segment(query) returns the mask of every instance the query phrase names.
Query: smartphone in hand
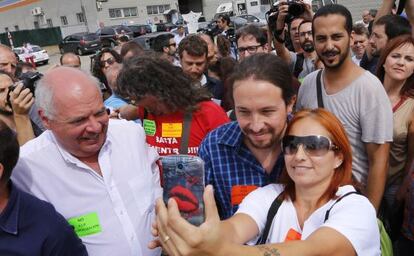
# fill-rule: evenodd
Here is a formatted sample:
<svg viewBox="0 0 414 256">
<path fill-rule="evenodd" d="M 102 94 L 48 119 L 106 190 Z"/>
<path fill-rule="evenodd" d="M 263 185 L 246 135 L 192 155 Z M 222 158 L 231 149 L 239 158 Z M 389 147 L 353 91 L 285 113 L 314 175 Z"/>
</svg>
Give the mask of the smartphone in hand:
<svg viewBox="0 0 414 256">
<path fill-rule="evenodd" d="M 200 158 L 196 156 L 184 155 L 171 155 L 162 157 L 161 158 L 162 177 L 163 189 L 163 197 L 165 204 L 171 198 L 175 199 L 182 216 L 192 224 L 198 226 L 204 222 L 204 204 L 203 200 L 204 184 L 204 161 Z"/>
</svg>

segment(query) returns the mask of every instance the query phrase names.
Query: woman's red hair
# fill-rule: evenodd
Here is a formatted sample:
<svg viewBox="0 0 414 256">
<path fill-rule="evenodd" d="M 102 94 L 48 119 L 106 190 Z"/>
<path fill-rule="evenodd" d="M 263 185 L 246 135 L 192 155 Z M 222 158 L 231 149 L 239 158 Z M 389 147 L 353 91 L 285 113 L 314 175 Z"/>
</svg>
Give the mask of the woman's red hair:
<svg viewBox="0 0 414 256">
<path fill-rule="evenodd" d="M 326 129 L 333 144 L 334 144 L 339 148 L 334 152 L 337 154 L 342 154 L 343 157 L 341 165 L 335 169 L 330 185 L 319 199 L 318 203 L 325 199 L 329 200 L 334 198 L 339 187 L 342 186 L 352 184 L 352 150 L 346 133 L 339 119 L 334 115 L 325 109 L 319 108 L 314 110 L 305 109 L 297 112 L 289 123 L 286 130 L 285 134 L 288 135 L 292 127 L 300 120 L 307 118 L 311 118 L 316 121 Z M 280 183 L 285 185 L 285 189 L 282 195 L 283 200 L 289 198 L 294 202 L 296 198 L 294 181 L 290 178 L 285 168 L 280 179 Z"/>
</svg>

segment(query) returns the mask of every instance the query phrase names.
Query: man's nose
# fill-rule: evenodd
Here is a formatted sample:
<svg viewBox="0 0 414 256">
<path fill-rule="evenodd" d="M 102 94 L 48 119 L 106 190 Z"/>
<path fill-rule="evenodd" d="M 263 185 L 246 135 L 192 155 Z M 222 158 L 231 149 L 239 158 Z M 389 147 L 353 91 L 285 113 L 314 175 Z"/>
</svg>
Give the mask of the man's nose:
<svg viewBox="0 0 414 256">
<path fill-rule="evenodd" d="M 259 132 L 263 129 L 264 125 L 264 123 L 262 119 L 259 115 L 253 115 L 252 118 L 250 128 L 253 132 Z"/>
<path fill-rule="evenodd" d="M 102 123 L 95 117 L 93 116 L 89 118 L 88 122 L 87 131 L 93 133 L 97 133 L 101 132 L 102 128 Z"/>
</svg>

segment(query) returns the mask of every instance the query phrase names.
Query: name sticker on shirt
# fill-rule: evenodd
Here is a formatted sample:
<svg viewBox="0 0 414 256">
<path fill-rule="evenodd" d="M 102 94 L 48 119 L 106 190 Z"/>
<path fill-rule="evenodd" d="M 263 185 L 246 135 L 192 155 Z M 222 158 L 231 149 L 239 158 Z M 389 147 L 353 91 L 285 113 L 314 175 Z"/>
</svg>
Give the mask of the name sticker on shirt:
<svg viewBox="0 0 414 256">
<path fill-rule="evenodd" d="M 162 123 L 162 137 L 170 137 L 177 138 L 182 136 L 182 123 Z"/>
<path fill-rule="evenodd" d="M 257 186 L 251 185 L 235 185 L 237 186 L 233 186 L 231 192 L 231 200 L 232 206 L 239 205 L 246 196 L 251 192 L 257 188 Z"/>
<path fill-rule="evenodd" d="M 98 233 L 102 232 L 98 216 L 96 212 L 86 214 L 68 219 L 68 223 L 73 227 L 75 232 L 78 236 L 79 237 L 81 237 Z"/>
<path fill-rule="evenodd" d="M 156 124 L 154 120 L 152 120 L 144 119 L 143 123 L 143 127 L 146 134 L 146 135 L 150 136 L 154 136 L 156 132 Z"/>
</svg>

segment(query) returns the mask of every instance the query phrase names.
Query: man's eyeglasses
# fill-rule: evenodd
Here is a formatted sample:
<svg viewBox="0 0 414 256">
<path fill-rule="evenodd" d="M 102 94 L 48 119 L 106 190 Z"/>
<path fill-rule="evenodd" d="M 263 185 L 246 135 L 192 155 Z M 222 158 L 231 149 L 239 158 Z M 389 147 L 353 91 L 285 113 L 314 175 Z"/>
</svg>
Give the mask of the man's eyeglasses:
<svg viewBox="0 0 414 256">
<path fill-rule="evenodd" d="M 330 150 L 338 150 L 339 148 L 335 145 L 334 145 L 330 139 L 326 137 L 321 135 L 303 136 L 296 136 L 288 135 L 283 138 L 282 143 L 282 150 L 285 155 L 292 155 L 296 154 L 300 145 L 302 145 L 305 152 L 309 157 L 316 156 L 322 156 L 326 154 Z"/>
<path fill-rule="evenodd" d="M 100 61 L 100 63 L 99 63 L 101 68 L 105 67 L 107 62 L 108 65 L 112 65 L 117 61 L 112 57 L 109 58 L 105 60 Z"/>
<path fill-rule="evenodd" d="M 259 44 L 261 45 L 252 46 L 244 47 L 239 47 L 238 50 L 239 54 L 244 54 L 246 51 L 250 53 L 251 54 L 256 53 L 258 48 L 263 46 L 263 44 Z"/>
</svg>

